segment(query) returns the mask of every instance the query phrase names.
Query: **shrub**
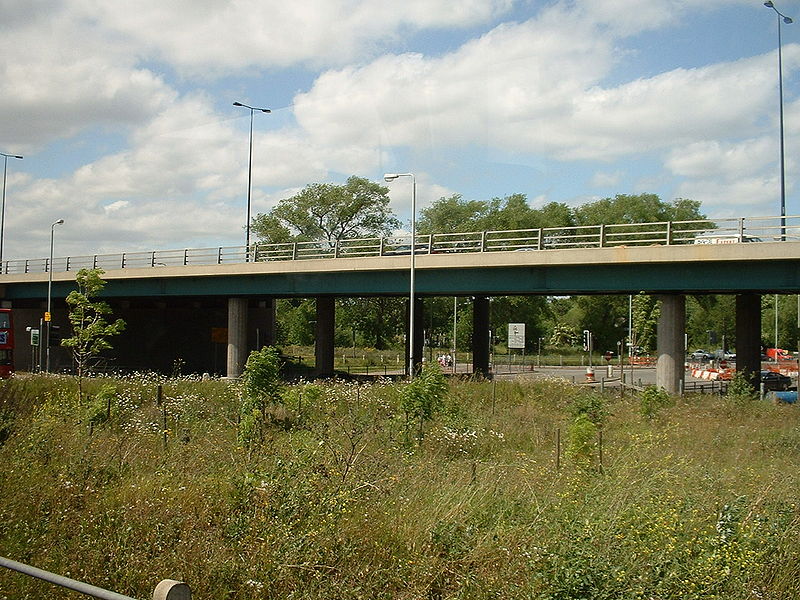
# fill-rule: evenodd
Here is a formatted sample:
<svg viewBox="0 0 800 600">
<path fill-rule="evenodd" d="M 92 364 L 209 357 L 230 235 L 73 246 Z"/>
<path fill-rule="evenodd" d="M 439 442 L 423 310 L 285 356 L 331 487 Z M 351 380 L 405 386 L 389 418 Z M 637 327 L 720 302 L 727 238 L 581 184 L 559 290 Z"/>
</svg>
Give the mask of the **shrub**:
<svg viewBox="0 0 800 600">
<path fill-rule="evenodd" d="M 640 411 L 641 415 L 649 419 L 654 418 L 658 413 L 662 409 L 669 405 L 671 400 L 670 395 L 664 390 L 655 386 L 647 386 L 640 396 Z"/>
<path fill-rule="evenodd" d="M 566 451 L 568 457 L 580 465 L 588 467 L 593 461 L 598 431 L 598 426 L 585 414 L 580 414 L 574 420 L 569 428 L 569 443 Z"/>
<path fill-rule="evenodd" d="M 448 388 L 447 381 L 439 365 L 426 365 L 415 378 L 404 386 L 400 393 L 402 407 L 406 415 L 407 423 L 416 420 L 419 424 L 419 437 L 422 437 L 422 428 L 424 423 L 431 420 L 435 414 L 443 407 Z"/>
<path fill-rule="evenodd" d="M 755 399 L 759 396 L 751 383 L 748 374 L 744 371 L 737 370 L 734 375 L 728 387 L 727 395 L 730 400 L 736 403 L 746 403 Z"/>
<path fill-rule="evenodd" d="M 261 350 L 251 352 L 244 369 L 239 429 L 238 436 L 240 443 L 250 445 L 258 439 L 263 439 L 263 432 L 268 416 L 268 409 L 272 406 L 282 403 L 281 395 L 282 387 L 280 376 L 280 357 L 278 351 L 273 347 L 266 347 Z M 285 421 L 285 410 L 279 416 L 281 421 Z"/>
</svg>

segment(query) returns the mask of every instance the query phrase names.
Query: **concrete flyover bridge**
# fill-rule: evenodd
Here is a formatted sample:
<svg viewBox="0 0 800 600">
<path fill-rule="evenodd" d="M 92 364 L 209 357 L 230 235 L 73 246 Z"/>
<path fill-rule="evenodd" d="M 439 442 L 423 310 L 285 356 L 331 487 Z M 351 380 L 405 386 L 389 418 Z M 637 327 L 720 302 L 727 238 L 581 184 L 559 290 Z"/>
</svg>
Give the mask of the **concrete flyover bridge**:
<svg viewBox="0 0 800 600">
<path fill-rule="evenodd" d="M 658 333 L 658 385 L 677 392 L 684 375 L 685 294 L 725 293 L 737 295 L 737 364 L 755 375 L 760 367 L 760 295 L 767 293 L 800 293 L 800 216 L 747 218 L 421 235 L 415 241 L 415 343 L 406 353 L 417 365 L 422 359 L 422 296 L 468 296 L 473 298 L 473 370 L 488 372 L 489 297 L 504 295 L 657 294 L 663 301 Z M 275 298 L 314 297 L 317 303 L 316 334 L 317 371 L 323 376 L 333 372 L 334 301 L 338 297 L 409 296 L 412 242 L 408 235 L 382 239 L 348 239 L 332 245 L 320 243 L 256 244 L 251 246 L 137 252 L 44 259 L 8 260 L 0 264 L 0 301 L 16 309 L 20 340 L 26 326 L 38 325 L 44 309 L 48 279 L 53 278 L 54 322 L 66 324 L 66 311 L 62 300 L 74 286 L 74 272 L 81 268 L 104 268 L 107 285 L 104 295 L 130 326 L 117 345 L 122 354 L 139 356 L 142 367 L 164 368 L 166 357 L 182 356 L 193 371 L 223 371 L 237 377 L 250 350 L 275 340 Z"/>
</svg>

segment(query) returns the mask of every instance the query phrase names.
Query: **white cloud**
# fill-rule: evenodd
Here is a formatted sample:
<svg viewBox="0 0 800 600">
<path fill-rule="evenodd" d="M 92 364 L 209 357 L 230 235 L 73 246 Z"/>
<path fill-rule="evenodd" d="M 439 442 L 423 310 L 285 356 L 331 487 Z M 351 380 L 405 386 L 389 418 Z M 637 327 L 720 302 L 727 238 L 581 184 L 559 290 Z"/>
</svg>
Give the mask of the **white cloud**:
<svg viewBox="0 0 800 600">
<path fill-rule="evenodd" d="M 608 172 L 602 171 L 597 171 L 592 177 L 589 184 L 593 187 L 611 187 L 616 185 L 621 181 L 623 174 L 621 171 Z"/>
<path fill-rule="evenodd" d="M 0 122 L 0 141 L 5 145 L 11 144 L 22 153 L 56 139 L 73 135 L 88 127 L 112 123 L 131 125 L 140 123 L 154 114 L 175 97 L 174 92 L 153 72 L 136 66 L 137 57 L 132 47 L 109 39 L 103 31 L 78 18 L 61 3 L 40 3 L 36 11 L 8 7 L 2 15 L 13 14 L 12 22 L 15 26 L 4 31 L 0 43 L 3 60 L 0 64 L 0 113 L 5 116 Z"/>
<path fill-rule="evenodd" d="M 96 19 L 112 31 L 118 32 L 155 57 L 166 62 L 185 74 L 199 76 L 254 68 L 265 69 L 303 64 L 312 66 L 339 65 L 357 59 L 365 53 L 373 54 L 397 40 L 401 31 L 451 27 L 469 27 L 489 20 L 509 10 L 513 0 L 469 0 L 455 3 L 443 0 L 409 0 L 400 5 L 390 0 L 304 0 L 300 3 L 275 0 L 241 0 L 234 2 L 183 0 L 164 2 L 160 0 L 141 0 L 123 11 L 118 4 L 100 0 L 73 0 L 72 4 L 89 18 Z"/>
</svg>

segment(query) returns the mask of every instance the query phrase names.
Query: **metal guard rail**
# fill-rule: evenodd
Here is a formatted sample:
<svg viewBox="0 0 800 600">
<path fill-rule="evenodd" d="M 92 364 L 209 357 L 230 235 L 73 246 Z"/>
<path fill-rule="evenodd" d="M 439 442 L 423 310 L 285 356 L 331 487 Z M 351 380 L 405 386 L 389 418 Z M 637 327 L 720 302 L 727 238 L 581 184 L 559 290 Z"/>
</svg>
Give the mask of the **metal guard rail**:
<svg viewBox="0 0 800 600">
<path fill-rule="evenodd" d="M 417 235 L 414 245 L 416 254 L 463 253 L 509 251 L 544 251 L 561 249 L 693 244 L 714 237 L 731 242 L 800 240 L 800 216 L 757 217 L 580 226 L 498 231 L 487 231 Z M 7 260 L 0 264 L 0 274 L 11 274 L 54 271 L 74 271 L 84 268 L 118 269 L 235 264 L 250 262 L 401 256 L 411 254 L 411 236 L 407 235 L 382 238 L 359 238 L 328 242 L 255 243 L 249 249 L 245 246 L 141 251 L 54 258 L 52 264 L 48 258 Z"/>
<path fill-rule="evenodd" d="M 22 563 L 0 556 L 0 565 L 14 571 L 52 583 L 61 587 L 103 600 L 137 600 L 131 597 L 107 590 L 82 582 L 62 576 Z M 191 592 L 188 586 L 184 583 L 172 580 L 162 580 L 156 587 L 153 594 L 153 600 L 191 600 Z"/>
</svg>

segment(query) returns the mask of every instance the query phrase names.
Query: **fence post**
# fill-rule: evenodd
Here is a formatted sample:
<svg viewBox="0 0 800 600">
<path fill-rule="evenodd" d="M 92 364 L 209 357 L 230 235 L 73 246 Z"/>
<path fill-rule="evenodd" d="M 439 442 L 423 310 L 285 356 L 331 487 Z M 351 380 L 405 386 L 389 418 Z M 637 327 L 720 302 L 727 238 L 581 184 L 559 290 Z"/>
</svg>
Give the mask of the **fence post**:
<svg viewBox="0 0 800 600">
<path fill-rule="evenodd" d="M 601 248 L 605 246 L 605 224 L 601 224 L 600 226 L 599 239 L 599 245 Z"/>
<path fill-rule="evenodd" d="M 666 235 L 666 245 L 671 245 L 672 241 L 672 222 L 668 220 L 667 224 Z"/>
<path fill-rule="evenodd" d="M 480 251 L 485 253 L 486 249 L 486 231 L 482 231 L 481 234 L 481 247 Z"/>
</svg>

